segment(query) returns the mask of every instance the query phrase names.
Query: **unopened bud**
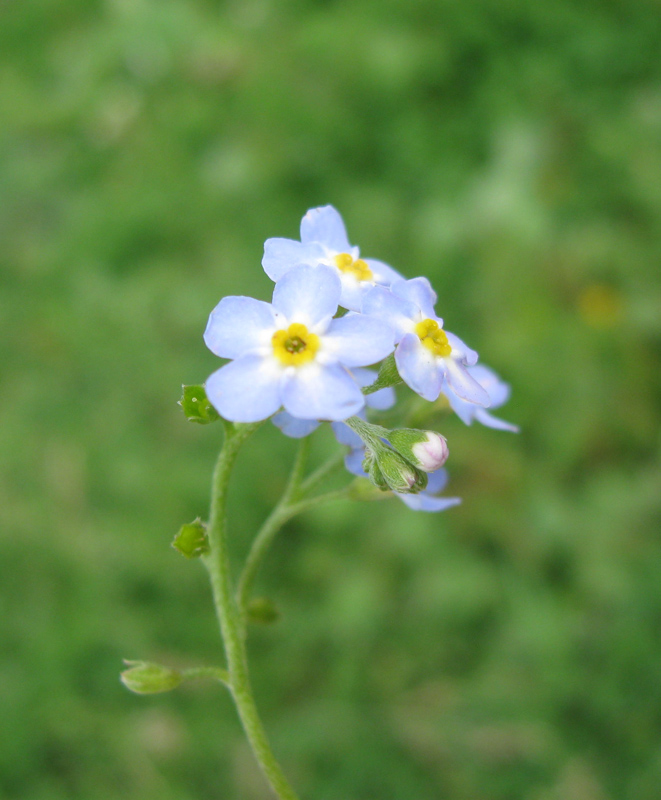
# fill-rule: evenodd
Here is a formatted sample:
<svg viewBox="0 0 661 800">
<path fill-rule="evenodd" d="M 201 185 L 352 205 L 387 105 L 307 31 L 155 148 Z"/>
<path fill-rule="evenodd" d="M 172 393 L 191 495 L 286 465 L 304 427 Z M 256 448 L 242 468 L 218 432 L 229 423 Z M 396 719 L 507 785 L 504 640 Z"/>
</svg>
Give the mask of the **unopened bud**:
<svg viewBox="0 0 661 800">
<path fill-rule="evenodd" d="M 178 402 L 182 409 L 188 420 L 200 424 L 208 424 L 216 421 L 220 419 L 219 414 L 211 404 L 207 397 L 205 388 L 201 385 L 182 385 L 182 397 Z"/>
<path fill-rule="evenodd" d="M 416 467 L 424 472 L 431 473 L 443 466 L 449 456 L 449 452 L 446 439 L 440 434 L 434 431 L 423 431 L 415 429 L 398 429 L 391 432 L 388 437 L 393 447 Z"/>
<path fill-rule="evenodd" d="M 180 672 L 152 662 L 136 661 L 125 660 L 125 664 L 130 667 L 120 674 L 121 682 L 130 690 L 139 694 L 148 694 L 166 692 L 175 688 L 182 682 L 182 676 Z"/>
<path fill-rule="evenodd" d="M 196 518 L 193 522 L 183 525 L 179 530 L 172 543 L 172 547 L 186 557 L 191 558 L 199 557 L 205 555 L 209 552 L 209 543 L 205 525 L 200 518 Z"/>
<path fill-rule="evenodd" d="M 409 493 L 416 494 L 427 486 L 427 478 L 426 474 L 404 458 L 398 451 L 388 449 L 383 451 L 380 455 L 378 462 L 383 478 L 391 490 L 400 493 Z"/>
<path fill-rule="evenodd" d="M 368 450 L 362 468 L 367 472 L 372 483 L 383 491 L 391 490 L 400 493 L 417 493 L 427 486 L 427 478 L 425 473 L 406 460 L 400 453 L 384 445 L 375 455 Z"/>
<path fill-rule="evenodd" d="M 275 605 L 270 599 L 262 597 L 258 597 L 250 600 L 246 610 L 248 620 L 252 623 L 267 625 L 277 621 L 280 615 L 279 611 Z"/>
<path fill-rule="evenodd" d="M 384 477 L 377 461 L 372 452 L 368 448 L 365 453 L 365 457 L 362 464 L 363 469 L 368 475 L 372 483 L 379 489 L 383 491 L 388 491 L 390 487 Z"/>
</svg>

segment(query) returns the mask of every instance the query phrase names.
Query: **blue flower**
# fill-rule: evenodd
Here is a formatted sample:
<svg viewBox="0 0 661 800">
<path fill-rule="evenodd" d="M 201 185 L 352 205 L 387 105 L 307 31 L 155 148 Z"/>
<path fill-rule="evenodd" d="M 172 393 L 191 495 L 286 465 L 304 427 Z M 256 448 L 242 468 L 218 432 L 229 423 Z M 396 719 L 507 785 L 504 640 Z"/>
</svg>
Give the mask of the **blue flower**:
<svg viewBox="0 0 661 800">
<path fill-rule="evenodd" d="M 474 419 L 486 426 L 496 429 L 519 433 L 519 427 L 495 417 L 483 408 L 458 397 L 445 380 L 441 391 L 447 398 L 452 408 L 455 412 L 466 425 L 470 425 Z M 491 370 L 480 363 L 467 369 L 472 378 L 476 380 L 488 393 L 491 401 L 490 408 L 495 409 L 505 404 L 509 398 L 510 392 L 510 386 L 502 380 Z"/>
<path fill-rule="evenodd" d="M 425 399 L 435 401 L 441 392 L 444 380 L 459 398 L 483 406 L 489 406 L 490 401 L 489 394 L 467 371 L 467 367 L 476 364 L 478 355 L 455 335 L 443 329 L 443 320 L 436 316 L 434 308 L 437 297 L 426 278 L 394 281 L 389 290 L 377 285 L 365 295 L 362 313 L 386 320 L 395 327 L 397 347 L 394 356 L 400 376 L 407 385 Z"/>
<path fill-rule="evenodd" d="M 280 411 L 270 420 L 288 437 L 297 439 L 305 437 L 318 428 L 321 423 L 317 420 L 297 419 L 286 411 Z M 376 410 L 386 410 L 395 404 L 395 394 L 393 388 L 385 388 L 365 396 L 365 405 Z M 361 388 L 369 385 L 374 382 L 378 374 L 376 371 L 362 368 L 354 368 L 350 372 Z M 332 424 L 337 437 L 337 430 L 345 429 L 361 443 L 361 439 L 342 422 L 334 422 Z M 347 443 L 338 439 L 342 445 Z M 362 410 L 359 415 L 364 416 Z"/>
<path fill-rule="evenodd" d="M 428 482 L 426 488 L 416 494 L 392 492 L 395 496 L 413 510 L 432 512 L 439 512 L 461 503 L 461 498 L 443 498 L 438 496 L 447 484 L 448 476 L 446 469 L 440 469 L 435 472 L 428 474 Z M 356 440 L 348 436 L 341 443 L 352 448 L 345 458 L 345 467 L 351 473 L 359 477 L 368 477 L 362 466 L 365 455 L 365 446 L 356 434 L 344 424 L 340 423 Z M 333 424 L 334 430 L 340 424 Z"/>
<path fill-rule="evenodd" d="M 317 265 L 322 264 L 334 268 L 341 281 L 342 289 L 339 303 L 342 307 L 355 311 L 361 311 L 363 295 L 375 285 L 389 285 L 401 276 L 385 263 L 372 259 L 360 259 L 359 248 L 350 245 L 342 218 L 331 205 L 309 210 L 301 221 L 301 241 L 282 238 L 270 238 L 265 243 L 262 265 L 269 278 L 277 282 L 293 267 L 300 264 Z"/>
<path fill-rule="evenodd" d="M 364 396 L 348 369 L 376 363 L 392 352 L 394 336 L 391 326 L 387 322 L 358 314 L 349 314 L 334 320 L 341 293 L 341 283 L 336 271 L 324 266 L 299 266 L 289 271 L 274 288 L 272 304 L 246 297 L 225 297 L 212 312 L 204 336 L 205 342 L 211 351 L 222 358 L 234 359 L 210 376 L 206 384 L 207 397 L 222 416 L 234 422 L 255 422 L 268 418 L 282 406 L 292 415 L 301 419 L 343 420 L 359 411 L 364 406 Z"/>
</svg>

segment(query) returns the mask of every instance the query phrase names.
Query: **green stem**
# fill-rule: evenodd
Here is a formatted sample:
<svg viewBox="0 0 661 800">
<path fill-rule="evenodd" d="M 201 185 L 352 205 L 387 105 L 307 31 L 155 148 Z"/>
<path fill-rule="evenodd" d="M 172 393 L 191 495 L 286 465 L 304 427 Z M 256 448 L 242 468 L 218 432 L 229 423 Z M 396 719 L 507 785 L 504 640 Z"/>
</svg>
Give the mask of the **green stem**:
<svg viewBox="0 0 661 800">
<path fill-rule="evenodd" d="M 183 670 L 181 674 L 183 679 L 185 680 L 201 678 L 212 678 L 224 684 L 230 689 L 230 677 L 228 671 L 217 667 L 194 667 Z"/>
<path fill-rule="evenodd" d="M 331 491 L 311 498 L 307 498 L 293 505 L 289 506 L 287 520 L 314 507 L 328 502 L 340 499 L 348 499 L 351 495 L 351 483 L 349 486 L 336 490 Z"/>
<path fill-rule="evenodd" d="M 286 505 L 298 494 L 302 478 L 306 465 L 310 447 L 310 437 L 305 437 L 300 439 L 298 449 L 288 482 L 282 497 L 277 505 Z"/>
<path fill-rule="evenodd" d="M 383 427 L 369 423 L 356 416 L 353 416 L 344 421 L 362 440 L 367 446 L 376 451 L 385 447 L 381 439 L 386 438 L 390 431 Z"/>
<path fill-rule="evenodd" d="M 228 484 L 232 468 L 241 445 L 259 425 L 251 424 L 226 428 L 226 441 L 219 455 L 213 477 L 211 511 L 208 529 L 210 552 L 204 560 L 210 574 L 215 606 L 225 647 L 231 690 L 240 718 L 254 754 L 272 788 L 280 800 L 297 800 L 297 796 L 289 784 L 272 752 L 264 729 L 258 714 L 250 685 L 245 647 L 244 627 L 233 596 L 227 541 L 225 508 Z"/>
<path fill-rule="evenodd" d="M 281 499 L 263 524 L 253 542 L 239 581 L 237 593 L 237 604 L 240 613 L 245 616 L 253 584 L 260 567 L 278 532 L 287 521 L 308 508 L 330 499 L 335 499 L 338 493 L 330 493 L 292 503 L 301 493 L 316 485 L 330 470 L 328 467 L 334 468 L 337 462 L 335 458 L 325 464 L 301 484 L 301 477 L 304 469 L 309 447 L 308 437 L 302 439 L 287 487 Z M 346 497 L 346 490 L 340 490 L 341 496 Z"/>
<path fill-rule="evenodd" d="M 253 584 L 260 567 L 275 537 L 286 521 L 292 517 L 288 506 L 283 506 L 279 503 L 265 521 L 254 540 L 247 558 L 239 581 L 237 593 L 237 604 L 241 613 L 245 615 Z"/>
<path fill-rule="evenodd" d="M 345 454 L 344 448 L 337 452 L 308 476 L 301 484 L 300 488 L 303 495 L 308 494 L 312 491 L 329 475 L 343 463 Z"/>
<path fill-rule="evenodd" d="M 245 615 L 254 582 L 263 561 L 278 532 L 287 521 L 301 513 L 317 505 L 337 499 L 343 499 L 349 496 L 349 487 L 305 499 L 291 505 L 284 505 L 278 504 L 261 528 L 253 542 L 240 579 L 237 594 L 237 604 L 241 613 Z"/>
</svg>

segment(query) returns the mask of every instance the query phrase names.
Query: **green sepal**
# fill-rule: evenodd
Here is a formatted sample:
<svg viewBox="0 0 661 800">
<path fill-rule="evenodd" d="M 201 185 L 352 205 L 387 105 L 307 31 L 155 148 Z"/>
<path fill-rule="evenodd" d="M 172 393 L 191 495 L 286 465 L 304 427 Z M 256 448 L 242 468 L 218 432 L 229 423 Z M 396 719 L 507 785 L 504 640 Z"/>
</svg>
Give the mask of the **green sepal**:
<svg viewBox="0 0 661 800">
<path fill-rule="evenodd" d="M 395 361 L 394 354 L 391 353 L 381 364 L 377 378 L 373 383 L 362 389 L 363 394 L 371 394 L 381 389 L 391 387 L 403 382 L 399 374 Z"/>
<path fill-rule="evenodd" d="M 363 469 L 369 476 L 371 482 L 381 491 L 388 491 L 390 487 L 385 479 L 377 461 L 372 452 L 367 448 L 362 464 Z"/>
<path fill-rule="evenodd" d="M 426 473 L 416 467 L 397 451 L 386 447 L 377 454 L 378 465 L 382 478 L 390 489 L 399 493 L 405 493 L 416 494 L 426 488 L 428 480 Z"/>
<path fill-rule="evenodd" d="M 436 431 L 408 428 L 391 430 L 386 438 L 390 443 L 403 457 L 417 468 L 426 473 L 433 472 L 442 467 L 449 455 L 446 438 Z"/>
<path fill-rule="evenodd" d="M 153 662 L 124 660 L 124 663 L 130 668 L 120 673 L 121 682 L 131 691 L 139 694 L 150 694 L 166 692 L 175 689 L 182 682 L 182 674 L 178 671 Z"/>
<path fill-rule="evenodd" d="M 182 397 L 178 402 L 188 420 L 200 424 L 207 424 L 218 421 L 221 417 L 207 398 L 205 387 L 201 385 L 182 385 Z"/>
<path fill-rule="evenodd" d="M 379 426 L 373 425 L 355 416 L 344 421 L 354 432 L 358 434 L 366 445 L 365 457 L 362 465 L 372 481 L 380 490 L 390 490 L 400 493 L 417 493 L 427 487 L 427 475 L 396 450 L 381 440 L 391 436 L 393 432 Z"/>
<path fill-rule="evenodd" d="M 259 597 L 250 600 L 246 609 L 246 615 L 249 622 L 259 624 L 271 624 L 277 621 L 280 616 L 280 612 L 272 601 L 267 598 Z"/>
<path fill-rule="evenodd" d="M 193 522 L 182 525 L 175 537 L 172 543 L 172 547 L 187 558 L 195 558 L 208 554 L 210 550 L 208 538 L 206 531 L 206 526 L 198 516 Z"/>
</svg>

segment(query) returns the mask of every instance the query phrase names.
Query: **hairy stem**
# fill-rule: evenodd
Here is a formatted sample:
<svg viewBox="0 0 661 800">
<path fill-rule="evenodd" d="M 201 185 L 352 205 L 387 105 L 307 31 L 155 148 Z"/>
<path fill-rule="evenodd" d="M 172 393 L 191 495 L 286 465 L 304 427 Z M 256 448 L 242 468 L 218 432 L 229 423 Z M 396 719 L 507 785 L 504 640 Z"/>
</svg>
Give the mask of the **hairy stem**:
<svg viewBox="0 0 661 800">
<path fill-rule="evenodd" d="M 230 677 L 228 671 L 217 667 L 194 667 L 183 670 L 181 674 L 183 679 L 187 680 L 191 679 L 206 678 L 211 678 L 224 684 L 230 689 Z"/>
<path fill-rule="evenodd" d="M 343 456 L 339 454 L 340 458 L 334 456 L 309 476 L 305 481 L 301 482 L 309 449 L 309 440 L 307 437 L 300 440 L 299 448 L 286 489 L 281 499 L 263 524 L 253 542 L 239 581 L 237 593 L 237 605 L 240 613 L 245 617 L 253 584 L 260 567 L 278 532 L 288 520 L 305 510 L 326 501 L 347 496 L 347 490 L 343 489 L 310 498 L 298 500 L 301 495 L 310 491 L 340 463 Z"/>
<path fill-rule="evenodd" d="M 302 494 L 308 494 L 316 488 L 324 479 L 335 471 L 339 467 L 343 464 L 345 453 L 344 448 L 341 451 L 337 452 L 315 470 L 301 483 L 300 488 Z"/>
<path fill-rule="evenodd" d="M 256 708 L 249 679 L 245 646 L 244 626 L 233 596 L 227 541 L 226 522 L 226 499 L 230 474 L 241 445 L 259 424 L 226 427 L 226 440 L 218 458 L 213 477 L 211 511 L 208 529 L 210 552 L 204 560 L 210 575 L 215 606 L 225 647 L 229 676 L 229 684 L 240 718 L 254 754 L 271 787 L 280 800 L 297 800 L 297 796 L 289 784 L 274 756 Z"/>
</svg>

